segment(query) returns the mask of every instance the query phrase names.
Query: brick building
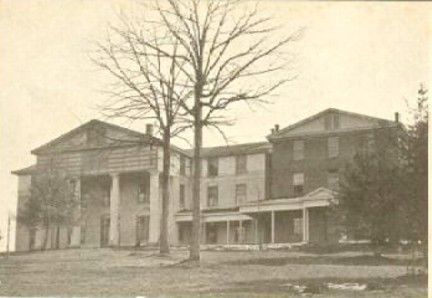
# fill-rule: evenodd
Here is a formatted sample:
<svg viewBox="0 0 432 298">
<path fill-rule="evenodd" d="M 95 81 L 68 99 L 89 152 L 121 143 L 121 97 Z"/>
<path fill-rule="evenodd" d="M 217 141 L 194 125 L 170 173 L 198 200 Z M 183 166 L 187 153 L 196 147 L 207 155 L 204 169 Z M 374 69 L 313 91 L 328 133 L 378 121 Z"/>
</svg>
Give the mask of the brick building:
<svg viewBox="0 0 432 298">
<path fill-rule="evenodd" d="M 202 227 L 202 243 L 212 244 L 271 243 L 298 243 L 335 241 L 340 236 L 335 233 L 327 211 L 337 189 L 339 177 L 345 164 L 351 161 L 356 151 L 374 141 L 375 131 L 397 127 L 395 122 L 333 109 L 329 109 L 282 129 L 275 127 L 267 138 L 268 142 L 204 148 L 202 156 L 203 175 L 201 185 Z M 37 160 L 36 165 L 12 172 L 18 176 L 18 214 L 30 195 L 31 180 L 40 172 L 53 165 L 66 173 L 80 204 L 77 211 L 79 220 L 73 227 L 59 227 L 49 233 L 48 248 L 80 247 L 125 246 L 145 245 L 158 242 L 161 210 L 160 193 L 160 176 L 162 169 L 162 150 L 161 141 L 152 135 L 152 129 L 149 125 L 145 134 L 96 120 L 93 120 L 32 151 Z M 180 245 L 188 243 L 191 229 L 191 171 L 192 151 L 172 146 L 172 161 L 170 177 L 170 198 L 169 233 L 170 243 Z M 16 232 L 16 250 L 20 251 L 38 248 L 42 245 L 43 228 L 30 233 L 29 229 L 18 222 Z"/>
</svg>

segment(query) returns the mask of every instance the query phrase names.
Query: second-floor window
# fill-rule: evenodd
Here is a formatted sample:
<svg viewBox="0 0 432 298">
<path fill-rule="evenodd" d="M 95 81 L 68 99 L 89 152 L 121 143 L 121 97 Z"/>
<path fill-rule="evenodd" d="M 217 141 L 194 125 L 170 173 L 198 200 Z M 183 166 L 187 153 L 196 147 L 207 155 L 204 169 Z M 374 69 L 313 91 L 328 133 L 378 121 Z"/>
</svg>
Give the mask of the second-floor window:
<svg viewBox="0 0 432 298">
<path fill-rule="evenodd" d="M 209 158 L 207 161 L 207 176 L 209 177 L 213 177 L 218 176 L 218 159 L 217 157 L 215 158 Z"/>
<path fill-rule="evenodd" d="M 337 157 L 339 154 L 339 138 L 337 137 L 332 137 L 328 138 L 328 157 L 331 158 Z"/>
<path fill-rule="evenodd" d="M 303 195 L 304 189 L 304 174 L 302 173 L 295 173 L 293 176 L 293 183 L 294 195 L 298 196 Z"/>
<path fill-rule="evenodd" d="M 218 187 L 216 186 L 210 186 L 209 188 L 208 186 L 207 197 L 207 206 L 210 207 L 216 207 L 218 204 Z"/>
<path fill-rule="evenodd" d="M 149 188 L 145 182 L 140 182 L 138 185 L 138 195 L 137 199 L 138 203 L 149 203 Z"/>
<path fill-rule="evenodd" d="M 179 206 L 181 210 L 185 209 L 185 185 L 181 184 L 180 183 L 179 198 Z"/>
<path fill-rule="evenodd" d="M 242 174 L 247 172 L 247 156 L 245 155 L 239 155 L 237 156 L 236 157 L 236 174 Z"/>
<path fill-rule="evenodd" d="M 235 197 L 235 201 L 237 206 L 238 206 L 245 202 L 246 200 L 247 193 L 247 189 L 246 184 L 237 184 L 236 186 Z"/>
<path fill-rule="evenodd" d="M 304 141 L 302 140 L 297 140 L 293 142 L 293 159 L 296 160 L 300 160 L 304 159 Z"/>
</svg>

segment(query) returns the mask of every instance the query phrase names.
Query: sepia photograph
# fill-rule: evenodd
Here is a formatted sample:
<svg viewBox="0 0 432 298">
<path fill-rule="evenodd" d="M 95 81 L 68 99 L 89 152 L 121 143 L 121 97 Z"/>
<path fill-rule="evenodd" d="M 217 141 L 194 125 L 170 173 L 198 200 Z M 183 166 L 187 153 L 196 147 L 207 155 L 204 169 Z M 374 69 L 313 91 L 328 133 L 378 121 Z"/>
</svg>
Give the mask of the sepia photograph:
<svg viewBox="0 0 432 298">
<path fill-rule="evenodd" d="M 432 3 L 403 1 L 179 0 L 0 0 L 0 297 L 222 297 L 226 298 L 267 297 L 432 297 L 428 290 L 428 108 L 432 77 Z"/>
</svg>

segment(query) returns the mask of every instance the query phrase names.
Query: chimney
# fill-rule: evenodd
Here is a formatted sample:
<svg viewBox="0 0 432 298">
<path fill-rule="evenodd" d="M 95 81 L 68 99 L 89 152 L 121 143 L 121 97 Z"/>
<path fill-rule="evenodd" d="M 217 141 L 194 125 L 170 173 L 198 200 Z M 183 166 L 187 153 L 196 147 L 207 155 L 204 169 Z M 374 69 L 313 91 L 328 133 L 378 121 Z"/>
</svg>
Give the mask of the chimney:
<svg viewBox="0 0 432 298">
<path fill-rule="evenodd" d="M 146 124 L 146 134 L 150 136 L 153 136 L 153 125 L 151 124 Z"/>
<path fill-rule="evenodd" d="M 400 117 L 399 112 L 395 112 L 394 115 L 394 121 L 397 123 L 399 123 L 399 119 Z"/>
<path fill-rule="evenodd" d="M 277 133 L 279 130 L 279 124 L 275 124 L 274 129 Z"/>
</svg>

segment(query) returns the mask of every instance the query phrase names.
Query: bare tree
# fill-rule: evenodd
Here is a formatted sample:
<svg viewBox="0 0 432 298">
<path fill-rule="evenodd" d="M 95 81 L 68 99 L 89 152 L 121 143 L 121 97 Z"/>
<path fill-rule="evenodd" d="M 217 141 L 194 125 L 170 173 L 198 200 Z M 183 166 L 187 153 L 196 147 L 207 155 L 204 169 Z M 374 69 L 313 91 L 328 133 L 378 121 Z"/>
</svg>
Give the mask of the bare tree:
<svg viewBox="0 0 432 298">
<path fill-rule="evenodd" d="M 201 166 L 200 160 L 203 135 L 203 127 L 213 127 L 224 136 L 221 126 L 231 124 L 232 120 L 227 117 L 227 108 L 234 103 L 241 102 L 249 104 L 267 102 L 264 98 L 285 83 L 293 78 L 281 73 L 289 62 L 281 55 L 286 45 L 300 37 L 300 30 L 279 39 L 274 35 L 279 28 L 273 25 L 271 18 L 261 17 L 257 6 L 251 9 L 236 1 L 168 0 L 162 4 L 157 0 L 152 8 L 156 17 L 150 23 L 157 24 L 158 29 L 170 36 L 171 43 L 178 44 L 179 48 L 175 55 L 157 47 L 153 49 L 164 56 L 175 58 L 178 68 L 190 80 L 193 93 L 193 101 L 184 103 L 182 107 L 193 119 L 194 134 L 193 209 L 192 242 L 190 246 L 190 260 L 200 260 L 199 240 L 200 232 L 200 188 Z M 152 42 L 143 35 L 142 44 L 152 47 Z"/>
<path fill-rule="evenodd" d="M 146 120 L 152 120 L 156 122 L 163 141 L 162 200 L 162 208 L 161 227 L 159 243 L 161 255 L 169 253 L 168 230 L 169 202 L 169 182 L 171 159 L 171 138 L 177 136 L 191 125 L 180 109 L 191 95 L 188 85 L 188 78 L 181 73 L 181 68 L 185 63 L 177 58 L 178 43 L 166 43 L 165 33 L 159 34 L 157 28 L 152 26 L 153 30 L 144 32 L 133 20 L 121 15 L 120 19 L 122 23 L 118 26 L 110 26 L 110 35 L 105 41 L 97 44 L 97 51 L 92 59 L 95 64 L 109 74 L 114 81 L 107 92 L 111 98 L 102 105 L 102 111 L 108 118 L 124 118 L 131 121 Z"/>
</svg>

